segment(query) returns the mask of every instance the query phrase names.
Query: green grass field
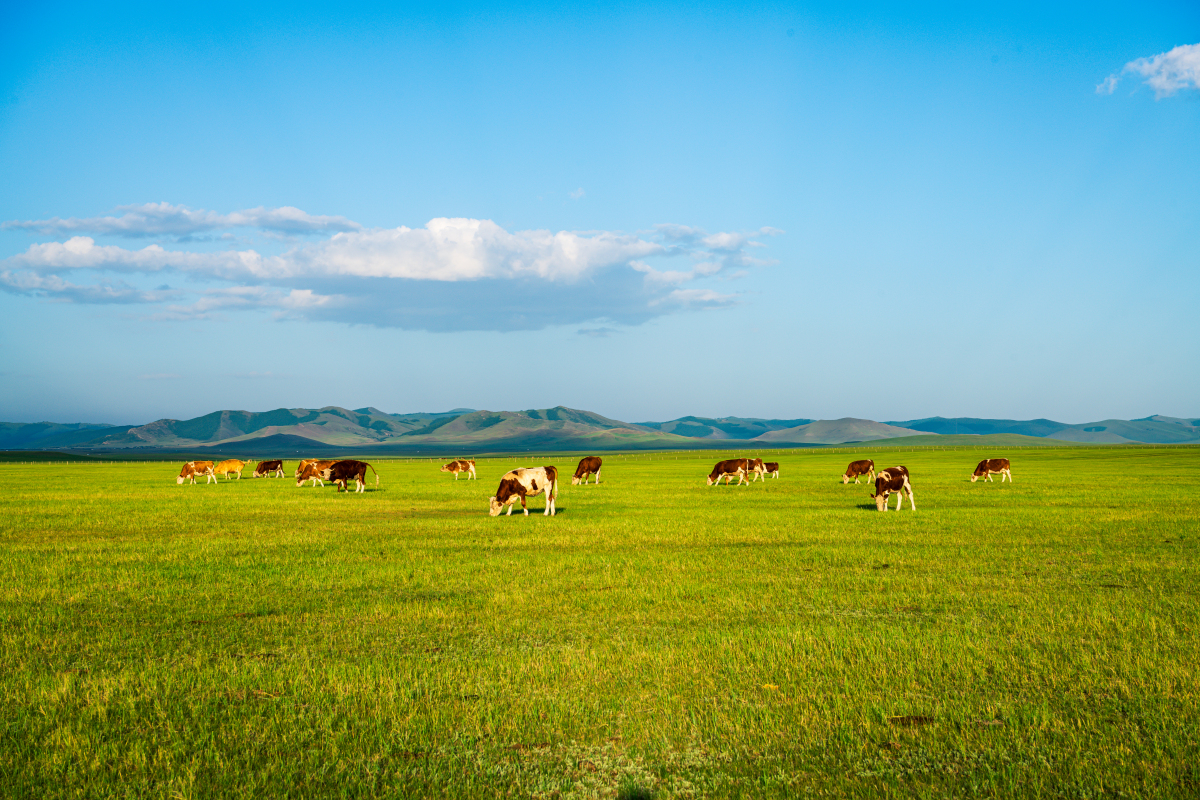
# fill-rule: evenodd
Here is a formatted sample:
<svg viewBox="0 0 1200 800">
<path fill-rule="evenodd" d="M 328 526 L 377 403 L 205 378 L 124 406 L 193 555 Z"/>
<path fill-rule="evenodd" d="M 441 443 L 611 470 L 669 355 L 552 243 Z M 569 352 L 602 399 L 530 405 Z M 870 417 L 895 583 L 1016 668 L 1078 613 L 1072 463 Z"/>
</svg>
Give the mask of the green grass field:
<svg viewBox="0 0 1200 800">
<path fill-rule="evenodd" d="M 840 484 L 848 455 L 814 450 L 780 456 L 782 476 L 750 487 L 705 487 L 706 472 L 722 453 L 674 454 L 661 459 L 607 457 L 601 486 L 570 487 L 574 458 L 551 459 L 565 475 L 555 518 L 542 518 L 543 498 L 531 499 L 531 516 L 488 518 L 485 508 L 503 470 L 548 462 L 514 457 L 479 462 L 479 482 L 456 481 L 427 462 L 377 462 L 383 483 L 360 496 L 268 479 L 177 487 L 178 463 L 0 465 L 0 676 L 0 795 L 15 797 L 877 797 L 881 796 L 1178 797 L 1200 794 L 1200 504 L 1192 493 L 1200 473 L 1200 449 L 1073 448 L 1058 450 L 871 452 L 880 467 L 903 462 L 912 473 L 918 511 L 876 513 L 867 487 Z M 968 482 L 979 457 L 1010 455 L 1016 484 Z"/>
</svg>

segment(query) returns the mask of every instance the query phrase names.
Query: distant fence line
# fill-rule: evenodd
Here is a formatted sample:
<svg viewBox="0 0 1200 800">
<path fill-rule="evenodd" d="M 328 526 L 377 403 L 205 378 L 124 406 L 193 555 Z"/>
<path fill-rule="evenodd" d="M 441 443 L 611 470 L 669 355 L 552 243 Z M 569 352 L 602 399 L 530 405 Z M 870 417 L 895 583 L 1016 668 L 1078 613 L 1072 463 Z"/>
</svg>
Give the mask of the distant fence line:
<svg viewBox="0 0 1200 800">
<path fill-rule="evenodd" d="M 785 455 L 854 454 L 874 451 L 896 453 L 949 452 L 984 450 L 1000 451 L 1027 450 L 1068 450 L 1083 451 L 1103 449 L 1124 450 L 1169 449 L 1200 449 L 1200 443 L 1087 443 L 1056 445 L 1010 445 L 981 443 L 977 445 L 872 446 L 868 443 L 848 446 L 757 449 L 732 447 L 727 449 L 712 448 L 656 451 L 559 451 L 492 453 L 472 455 L 452 454 L 427 456 L 423 455 L 374 457 L 367 454 L 355 456 L 356 460 L 369 460 L 375 463 L 425 463 L 438 464 L 457 458 L 493 461 L 501 459 L 516 460 L 558 459 L 594 454 L 613 461 L 664 460 L 708 460 L 723 454 L 736 453 L 766 460 L 771 456 Z M 178 463 L 182 460 L 199 460 L 179 457 L 151 457 L 119 459 L 94 459 L 85 457 L 76 459 L 4 460 L 0 450 L 0 465 L 107 465 L 153 463 Z M 282 459 L 298 462 L 300 456 Z"/>
</svg>

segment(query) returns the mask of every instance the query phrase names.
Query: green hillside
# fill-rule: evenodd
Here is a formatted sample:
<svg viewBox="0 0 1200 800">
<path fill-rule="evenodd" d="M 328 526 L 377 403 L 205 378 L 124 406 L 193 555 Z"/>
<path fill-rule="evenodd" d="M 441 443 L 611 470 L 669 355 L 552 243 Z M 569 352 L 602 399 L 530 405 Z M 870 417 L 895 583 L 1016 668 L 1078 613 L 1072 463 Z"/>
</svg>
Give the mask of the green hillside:
<svg viewBox="0 0 1200 800">
<path fill-rule="evenodd" d="M 794 427 L 765 433 L 753 440 L 757 443 L 780 445 L 793 443 L 798 444 L 835 444 L 910 436 L 920 436 L 916 432 L 874 421 L 854 418 L 843 418 L 836 420 L 820 420 Z"/>
<path fill-rule="evenodd" d="M 941 436 L 934 434 L 927 434 L 857 443 L 853 444 L 872 449 L 924 447 L 953 447 L 996 448 L 1009 446 L 1062 447 L 1076 446 L 1080 443 L 1056 439 L 1016 434 L 958 435 Z M 997 456 L 1004 455 L 998 452 Z"/>
<path fill-rule="evenodd" d="M 798 419 L 786 420 L 730 417 L 722 418 L 707 418 L 691 416 L 686 416 L 667 422 L 654 422 L 638 423 L 638 426 L 690 438 L 713 439 L 753 439 L 769 432 L 803 425 L 813 421 L 809 419 Z"/>
</svg>

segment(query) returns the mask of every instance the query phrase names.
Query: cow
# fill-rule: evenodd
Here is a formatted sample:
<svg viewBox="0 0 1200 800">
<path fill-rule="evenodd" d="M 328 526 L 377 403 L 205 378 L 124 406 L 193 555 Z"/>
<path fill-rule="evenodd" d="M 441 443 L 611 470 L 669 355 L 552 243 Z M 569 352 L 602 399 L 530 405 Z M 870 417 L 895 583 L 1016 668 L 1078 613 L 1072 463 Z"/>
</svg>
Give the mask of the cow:
<svg viewBox="0 0 1200 800">
<path fill-rule="evenodd" d="M 867 476 L 869 481 L 875 481 L 876 475 L 873 460 L 859 460 L 851 462 L 843 475 L 843 485 L 847 484 L 852 477 L 855 484 L 859 484 L 859 476 Z"/>
<path fill-rule="evenodd" d="M 206 484 L 217 481 L 214 474 L 212 461 L 191 461 L 184 464 L 182 469 L 177 479 L 177 485 L 182 485 L 185 481 L 190 479 L 190 484 L 196 484 L 196 476 L 207 476 Z"/>
<path fill-rule="evenodd" d="M 546 496 L 546 507 L 543 515 L 555 516 L 556 512 L 555 504 L 558 482 L 558 475 L 556 467 L 552 466 L 529 468 L 517 468 L 505 474 L 501 479 L 496 495 L 489 499 L 489 516 L 498 516 L 504 508 L 508 505 L 507 515 L 511 515 L 515 503 L 519 500 L 525 516 L 529 516 L 526 499 L 544 492 Z"/>
<path fill-rule="evenodd" d="M 1001 483 L 1007 478 L 1010 483 L 1012 482 L 1010 467 L 1010 461 L 1006 458 L 1000 458 L 998 459 L 986 459 L 979 462 L 971 478 L 971 482 L 975 483 L 978 479 L 983 478 L 987 481 L 992 481 L 991 474 L 1002 474 Z"/>
<path fill-rule="evenodd" d="M 915 502 L 907 468 L 902 465 L 882 470 L 875 477 L 875 492 L 870 496 L 875 500 L 877 510 L 887 512 L 888 498 L 891 493 L 897 493 L 897 511 L 901 510 L 904 494 L 907 493 L 911 506 L 911 510 L 915 511 Z"/>
<path fill-rule="evenodd" d="M 765 465 L 761 458 L 756 458 L 752 459 L 748 459 L 748 472 L 753 473 L 753 477 L 750 482 L 761 480 L 765 481 L 765 476 L 766 470 Z"/>
<path fill-rule="evenodd" d="M 316 463 L 319 459 L 301 459 L 298 464 L 295 471 L 295 477 L 299 478 L 301 474 L 309 464 Z"/>
<path fill-rule="evenodd" d="M 220 462 L 214 466 L 214 473 L 217 475 L 224 475 L 227 481 L 231 473 L 235 473 L 240 481 L 241 473 L 247 464 L 247 462 L 236 459 L 229 459 Z"/>
<path fill-rule="evenodd" d="M 319 484 L 323 487 L 324 485 L 322 478 L 329 479 L 323 473 L 337 461 L 332 460 L 326 460 L 306 459 L 302 467 L 297 469 L 296 484 L 297 488 L 301 487 L 306 480 L 311 480 L 314 488 Z"/>
<path fill-rule="evenodd" d="M 336 483 L 339 487 L 339 493 L 347 490 L 347 484 L 348 480 L 354 480 L 356 484 L 355 493 L 363 493 L 365 489 L 365 482 L 366 470 L 370 469 L 375 475 L 376 487 L 379 483 L 379 475 L 369 463 L 353 460 L 341 460 L 335 462 L 321 471 L 324 480 Z"/>
<path fill-rule="evenodd" d="M 282 460 L 274 460 L 272 461 L 260 461 L 256 467 L 253 476 L 254 478 L 265 477 L 284 477 L 283 464 Z"/>
<path fill-rule="evenodd" d="M 590 475 L 595 475 L 595 484 L 599 483 L 602 464 L 602 458 L 594 456 L 588 456 L 580 460 L 572 478 L 572 485 L 587 484 Z"/>
<path fill-rule="evenodd" d="M 442 466 L 439 471 L 444 472 L 454 473 L 456 482 L 459 477 L 459 473 L 468 473 L 468 480 L 477 478 L 475 460 L 456 460 Z"/>
<path fill-rule="evenodd" d="M 779 475 L 779 462 L 766 462 L 764 466 L 766 474 L 770 474 L 772 478 L 778 479 Z"/>
<path fill-rule="evenodd" d="M 749 487 L 750 481 L 746 480 L 751 468 L 749 459 L 731 459 L 717 462 L 707 479 L 707 486 L 718 484 L 723 477 L 727 485 L 734 476 L 738 477 L 740 486 L 744 481 Z"/>
</svg>

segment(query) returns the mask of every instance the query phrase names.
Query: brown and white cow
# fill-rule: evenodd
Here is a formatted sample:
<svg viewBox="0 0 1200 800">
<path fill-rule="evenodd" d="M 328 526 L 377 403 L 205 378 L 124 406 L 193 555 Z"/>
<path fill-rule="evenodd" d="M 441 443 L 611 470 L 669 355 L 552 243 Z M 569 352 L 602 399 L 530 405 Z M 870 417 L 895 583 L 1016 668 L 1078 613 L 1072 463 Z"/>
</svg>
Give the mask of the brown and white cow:
<svg viewBox="0 0 1200 800">
<path fill-rule="evenodd" d="M 355 460 L 341 460 L 333 463 L 321 471 L 321 477 L 326 481 L 331 481 L 339 486 L 338 492 L 346 491 L 348 481 L 354 480 L 356 484 L 355 493 L 364 493 L 366 484 L 365 479 L 367 468 L 375 474 L 376 487 L 379 483 L 379 475 L 371 464 Z"/>
<path fill-rule="evenodd" d="M 266 477 L 284 477 L 283 464 L 282 460 L 273 460 L 271 461 L 260 461 L 256 467 L 253 474 L 253 478 Z"/>
<path fill-rule="evenodd" d="M 497 494 L 489 499 L 489 515 L 494 517 L 500 514 L 504 507 L 508 506 L 507 515 L 511 515 L 514 505 L 519 501 L 527 517 L 528 513 L 526 498 L 546 493 L 546 507 L 543 515 L 555 516 L 555 503 L 558 480 L 557 468 L 553 466 L 530 468 L 517 468 L 502 476 Z"/>
<path fill-rule="evenodd" d="M 326 460 L 306 459 L 302 467 L 298 468 L 296 479 L 296 484 L 297 488 L 301 487 L 306 480 L 311 480 L 314 488 L 319 484 L 323 487 L 324 483 L 323 480 L 329 480 L 323 473 L 337 461 L 333 460 Z"/>
<path fill-rule="evenodd" d="M 184 464 L 182 469 L 177 479 L 177 486 L 182 484 L 189 479 L 191 484 L 196 484 L 196 476 L 207 476 L 206 484 L 212 482 L 216 481 L 213 469 L 214 465 L 212 461 L 191 461 Z"/>
<path fill-rule="evenodd" d="M 779 462 L 768 462 L 764 464 L 765 472 L 773 478 L 777 479 L 779 476 Z"/>
<path fill-rule="evenodd" d="M 876 477 L 873 460 L 859 460 L 851 462 L 843 475 L 843 484 L 846 485 L 852 477 L 855 484 L 859 484 L 859 476 L 867 476 L 869 481 L 874 481 Z"/>
<path fill-rule="evenodd" d="M 767 471 L 764 463 L 761 458 L 748 459 L 749 465 L 749 473 L 753 473 L 753 477 L 750 482 L 761 480 L 765 481 L 765 475 Z"/>
<path fill-rule="evenodd" d="M 469 479 L 477 479 L 476 472 L 476 465 L 474 460 L 456 460 L 444 465 L 440 468 L 440 472 L 445 472 L 454 473 L 456 482 L 460 473 L 466 473 Z"/>
<path fill-rule="evenodd" d="M 572 485 L 587 485 L 589 476 L 595 475 L 595 484 L 599 483 L 602 464 L 602 458 L 595 456 L 588 456 L 580 460 L 572 478 Z"/>
<path fill-rule="evenodd" d="M 301 459 L 298 464 L 295 471 L 295 477 L 298 479 L 307 466 L 311 464 L 316 463 L 319 459 Z"/>
<path fill-rule="evenodd" d="M 1012 482 L 1010 463 L 1007 458 L 1000 458 L 998 459 L 986 459 L 979 462 L 971 478 L 971 482 L 975 482 L 982 477 L 987 481 L 992 481 L 991 474 L 1002 474 L 1001 483 L 1007 478 L 1010 483 Z"/>
<path fill-rule="evenodd" d="M 714 467 L 707 479 L 707 485 L 711 486 L 719 483 L 723 477 L 727 484 L 736 476 L 739 481 L 738 485 L 745 483 L 749 486 L 750 482 L 747 477 L 751 469 L 750 460 L 744 459 L 731 459 L 718 462 Z"/>
<path fill-rule="evenodd" d="M 214 468 L 215 475 L 224 475 L 228 481 L 230 474 L 236 474 L 240 481 L 241 473 L 247 464 L 247 462 L 236 459 L 229 459 L 217 463 Z"/>
<path fill-rule="evenodd" d="M 897 511 L 901 510 L 904 494 L 907 494 L 911 505 L 911 510 L 915 511 L 915 502 L 907 468 L 902 465 L 882 470 L 875 477 L 875 491 L 871 496 L 876 502 L 877 510 L 887 512 L 888 498 L 891 493 L 897 493 Z"/>
</svg>

